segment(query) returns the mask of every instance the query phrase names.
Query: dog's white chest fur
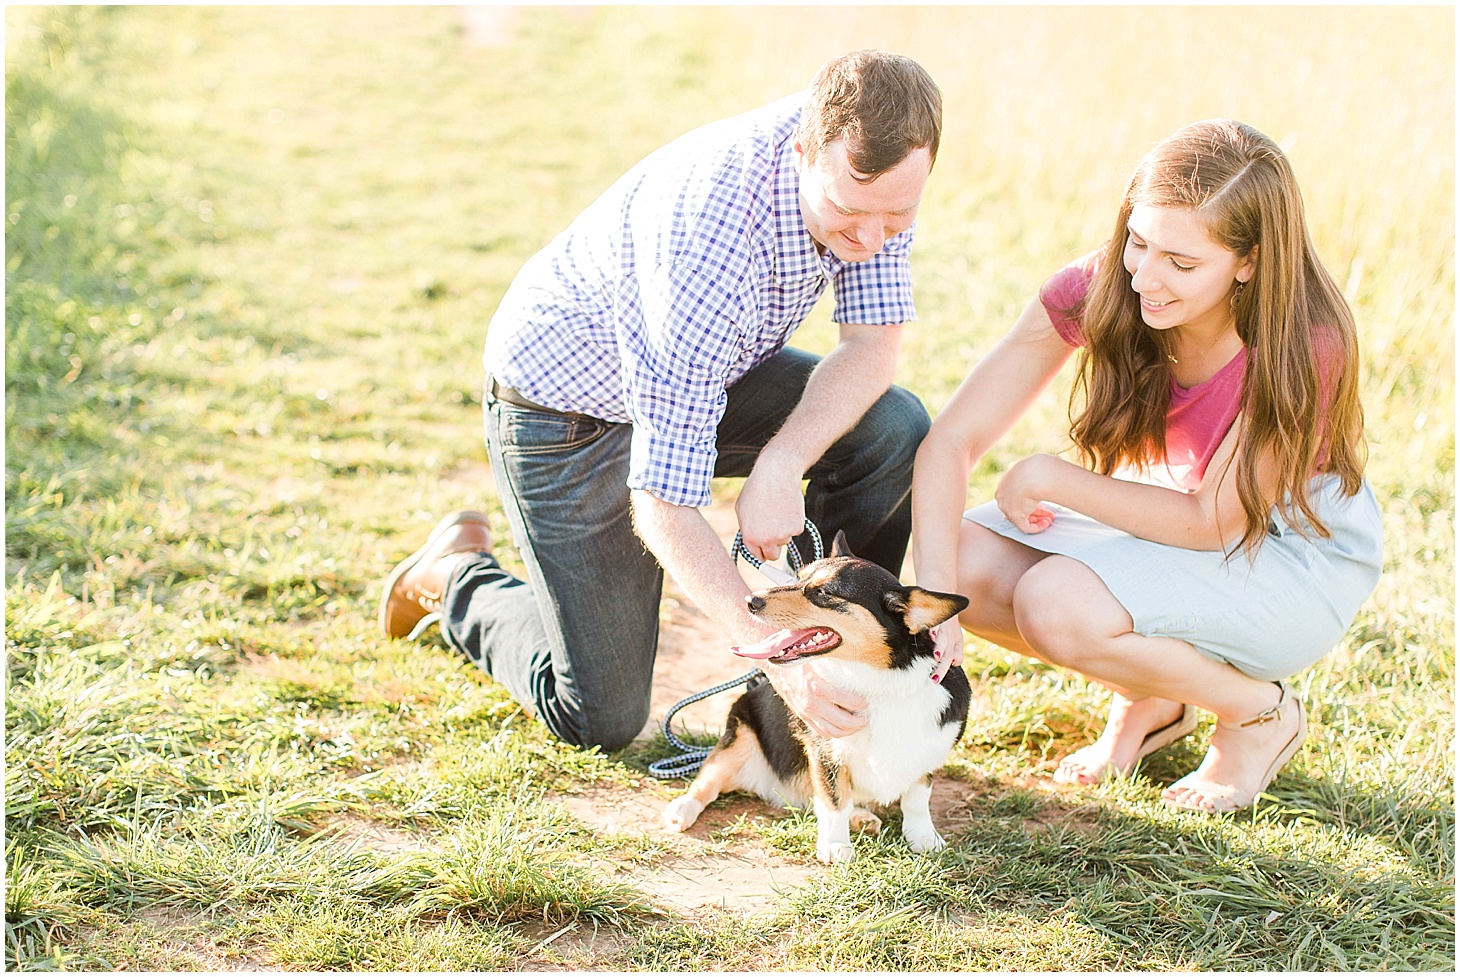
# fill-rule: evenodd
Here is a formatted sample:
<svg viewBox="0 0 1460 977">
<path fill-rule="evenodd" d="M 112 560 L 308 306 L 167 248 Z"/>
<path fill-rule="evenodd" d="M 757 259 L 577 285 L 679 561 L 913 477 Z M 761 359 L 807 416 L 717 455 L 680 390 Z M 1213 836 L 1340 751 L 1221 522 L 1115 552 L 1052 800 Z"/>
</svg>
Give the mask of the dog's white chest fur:
<svg viewBox="0 0 1460 977">
<path fill-rule="evenodd" d="M 942 766 L 953 746 L 959 731 L 957 723 L 941 726 L 939 721 L 950 700 L 950 692 L 930 678 L 931 664 L 893 672 L 857 663 L 825 659 L 807 665 L 814 668 L 830 682 L 866 697 L 868 725 L 853 734 L 830 741 L 832 751 L 850 774 L 854 801 L 887 804 L 899 799 L 912 783 Z"/>
</svg>

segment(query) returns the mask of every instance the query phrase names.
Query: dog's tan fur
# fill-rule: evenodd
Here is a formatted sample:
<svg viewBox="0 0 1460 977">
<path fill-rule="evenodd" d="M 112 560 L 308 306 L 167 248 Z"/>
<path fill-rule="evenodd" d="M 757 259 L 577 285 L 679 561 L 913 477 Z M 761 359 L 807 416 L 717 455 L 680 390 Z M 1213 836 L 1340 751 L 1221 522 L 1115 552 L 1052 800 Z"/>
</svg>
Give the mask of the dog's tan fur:
<svg viewBox="0 0 1460 977">
<path fill-rule="evenodd" d="M 711 803 L 722 793 L 733 790 L 756 790 L 758 786 L 752 772 L 757 769 L 757 762 L 762 755 L 762 748 L 754 731 L 746 726 L 729 745 L 710 754 L 685 796 L 690 797 L 701 809 Z M 811 777 L 803 776 L 784 784 L 785 792 L 782 802 L 789 805 L 800 805 L 816 793 Z"/>
<path fill-rule="evenodd" d="M 830 559 L 813 565 L 813 569 L 797 583 L 760 591 L 766 605 L 757 613 L 764 621 L 787 628 L 806 628 L 823 627 L 837 632 L 841 637 L 841 643 L 832 654 L 838 659 L 863 663 L 879 669 L 887 669 L 890 663 L 889 650 L 880 624 L 866 609 L 855 604 L 847 604 L 835 610 L 814 604 L 806 595 L 807 589 L 821 587 L 837 573 L 836 560 Z"/>
</svg>

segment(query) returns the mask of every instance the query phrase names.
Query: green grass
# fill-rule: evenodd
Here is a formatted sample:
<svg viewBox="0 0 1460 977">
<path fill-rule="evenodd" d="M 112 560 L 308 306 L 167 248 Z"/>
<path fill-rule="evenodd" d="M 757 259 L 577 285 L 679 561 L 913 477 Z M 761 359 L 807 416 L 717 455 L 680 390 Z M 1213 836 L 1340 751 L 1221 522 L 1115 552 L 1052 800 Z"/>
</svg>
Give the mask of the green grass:
<svg viewBox="0 0 1460 977">
<path fill-rule="evenodd" d="M 6 958 L 9 969 L 508 970 L 528 965 L 637 970 L 1450 970 L 1455 966 L 1453 569 L 1454 13 L 1447 8 L 526 8 L 507 47 L 469 47 L 452 8 L 9 7 L 6 13 Z M 1373 482 L 1386 518 L 1385 577 L 1339 648 L 1296 680 L 1311 713 L 1310 738 L 1251 816 L 1214 822 L 1162 808 L 1157 789 L 1199 760 L 1199 738 L 1157 756 L 1134 780 L 1076 792 L 1049 789 L 1052 763 L 1096 731 L 1105 697 L 1088 683 L 974 642 L 969 651 L 979 707 L 947 768 L 973 798 L 945 853 L 913 858 L 890 829 L 850 869 L 818 872 L 755 916 L 656 909 L 634 878 L 668 857 L 650 834 L 593 832 L 552 799 L 590 789 L 668 795 L 642 773 L 662 741 L 606 758 L 557 745 L 498 687 L 434 642 L 409 647 L 374 634 L 377 583 L 446 509 L 477 507 L 508 537 L 480 442 L 480 350 L 488 317 L 519 265 L 636 159 L 684 130 L 796 90 L 828 56 L 872 45 L 918 57 L 946 92 L 946 137 L 922 213 L 915 269 L 921 321 L 910 331 L 898 378 L 936 410 L 1052 270 L 1100 241 L 1133 161 L 1181 123 L 1219 114 L 1243 118 L 1282 141 L 1298 170 L 1319 249 L 1358 313 Z M 812 862 L 815 824 L 804 814 L 737 821 L 706 844 Z M 1050 396 L 975 471 L 970 497 L 988 497 L 999 472 L 1024 453 L 1061 447 L 1063 405 Z M 833 339 L 824 305 L 796 342 L 823 351 Z"/>
</svg>

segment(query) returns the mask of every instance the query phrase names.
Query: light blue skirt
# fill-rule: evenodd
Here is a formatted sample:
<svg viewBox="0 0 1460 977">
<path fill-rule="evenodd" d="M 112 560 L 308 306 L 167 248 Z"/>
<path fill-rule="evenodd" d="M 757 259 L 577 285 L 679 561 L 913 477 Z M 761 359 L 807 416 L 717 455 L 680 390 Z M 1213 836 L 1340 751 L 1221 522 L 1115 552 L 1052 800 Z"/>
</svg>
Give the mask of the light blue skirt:
<svg viewBox="0 0 1460 977">
<path fill-rule="evenodd" d="M 1140 539 L 1065 508 L 1051 505 L 1056 517 L 1051 527 L 1038 535 L 1021 533 L 990 501 L 968 511 L 963 517 L 1031 548 L 1076 559 L 1093 570 L 1132 617 L 1136 633 L 1185 640 L 1206 656 L 1229 664 L 1255 679 L 1276 680 L 1290 676 L 1321 658 L 1338 643 L 1377 584 L 1382 565 L 1382 525 L 1378 505 L 1367 481 L 1356 496 L 1344 497 L 1337 476 L 1317 476 L 1309 485 L 1317 500 L 1315 510 L 1332 534 L 1322 539 L 1306 525 L 1289 525 L 1274 508 L 1269 533 L 1253 561 L 1240 551 L 1228 559 L 1223 552 L 1189 550 Z"/>
</svg>

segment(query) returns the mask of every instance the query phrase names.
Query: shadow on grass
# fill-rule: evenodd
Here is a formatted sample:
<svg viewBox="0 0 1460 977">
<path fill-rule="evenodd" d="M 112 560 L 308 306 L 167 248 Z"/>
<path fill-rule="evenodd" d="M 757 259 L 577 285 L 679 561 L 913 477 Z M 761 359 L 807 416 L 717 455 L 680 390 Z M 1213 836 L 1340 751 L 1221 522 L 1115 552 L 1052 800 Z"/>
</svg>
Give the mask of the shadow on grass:
<svg viewBox="0 0 1460 977">
<path fill-rule="evenodd" d="M 947 832 L 951 847 L 937 856 L 913 857 L 898 838 L 896 813 L 888 819 L 880 839 L 860 842 L 858 860 L 788 894 L 785 910 L 753 940 L 761 951 L 792 954 L 788 965 L 813 969 L 910 970 L 1046 969 L 1051 959 L 1063 959 L 1069 969 L 1435 969 L 1453 965 L 1455 951 L 1452 884 L 1444 877 L 1398 860 L 1369 860 L 1363 842 L 1339 831 L 1319 848 L 1293 839 L 1292 830 L 1307 817 L 1264 803 L 1255 815 L 1213 819 L 1171 813 L 1133 814 L 1084 794 L 1068 799 L 1019 789 L 968 796 L 967 818 Z M 640 964 L 715 967 L 758 948 L 744 945 L 744 933 L 685 944 L 686 935 L 672 928 L 646 937 L 631 953 Z"/>
<path fill-rule="evenodd" d="M 7 69 L 6 225 L 6 555 L 33 580 L 100 570 L 105 561 L 109 586 L 120 591 L 167 587 L 224 573 L 226 548 L 246 548 L 250 533 L 233 521 L 214 529 L 190 517 L 194 494 L 209 491 L 207 481 L 191 482 L 182 474 L 190 460 L 248 453 L 215 435 L 231 414 L 202 419 L 192 414 L 215 401 L 207 356 L 194 350 L 241 324 L 211 322 L 189 309 L 209 282 L 194 268 L 196 245 L 213 234 L 196 207 L 196 175 L 154 145 L 163 140 L 129 115 L 113 83 L 125 58 L 144 54 L 121 50 L 112 27 L 118 12 L 105 8 L 52 8 L 33 12 L 28 36 L 15 44 Z M 327 410 L 316 398 L 263 389 L 284 422 Z M 300 589 L 283 569 L 243 578 L 244 600 Z M 252 348 L 275 338 L 247 335 L 222 339 Z M 304 603 L 319 603 L 321 591 L 309 582 Z M 258 409 L 246 421 L 259 424 Z"/>
<path fill-rule="evenodd" d="M 138 435 L 161 436 L 176 422 L 146 412 L 147 386 L 126 355 L 132 345 L 149 341 L 163 325 L 146 296 L 146 272 L 138 256 L 141 226 L 124 204 L 123 161 L 136 137 L 130 123 L 102 96 L 83 56 L 101 13 L 58 9 L 39 17 L 40 39 L 7 67 L 6 194 L 6 296 L 7 554 L 12 560 L 65 566 L 86 563 L 79 529 L 66 514 L 77 499 L 116 496 L 137 473 Z"/>
</svg>

